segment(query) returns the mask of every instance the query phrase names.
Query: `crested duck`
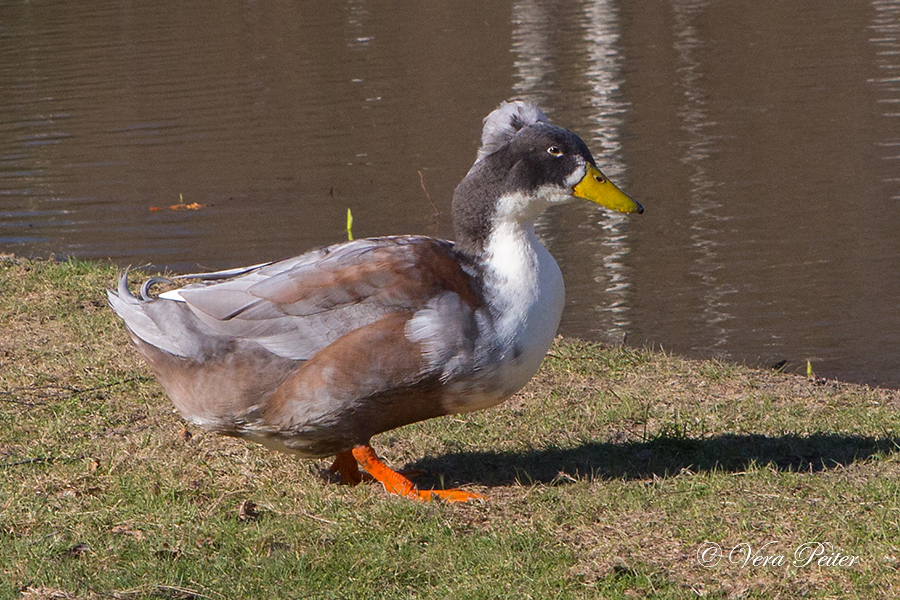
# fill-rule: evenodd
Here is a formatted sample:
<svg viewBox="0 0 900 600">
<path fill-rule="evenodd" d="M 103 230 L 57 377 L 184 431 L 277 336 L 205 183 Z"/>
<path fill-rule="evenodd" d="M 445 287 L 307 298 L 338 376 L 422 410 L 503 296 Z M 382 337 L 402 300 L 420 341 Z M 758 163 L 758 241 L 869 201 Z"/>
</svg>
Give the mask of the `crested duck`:
<svg viewBox="0 0 900 600">
<path fill-rule="evenodd" d="M 179 276 L 200 281 L 151 297 L 149 288 L 165 279 L 155 276 L 144 283 L 137 298 L 128 290 L 127 271 L 107 294 L 112 309 L 123 319 L 131 339 L 185 419 L 216 432 L 257 442 L 271 448 L 310 458 L 336 456 L 331 470 L 353 485 L 362 479 L 359 465 L 390 492 L 420 500 L 467 501 L 484 497 L 464 490 L 419 490 L 404 476 L 385 466 L 369 444 L 374 434 L 433 417 L 484 409 L 502 402 L 522 388 L 537 371 L 557 331 L 564 303 L 563 278 L 556 262 L 534 234 L 534 221 L 546 207 L 581 197 L 616 211 L 642 213 L 643 207 L 623 193 L 599 171 L 585 143 L 575 133 L 551 124 L 545 114 L 530 102 L 504 102 L 486 118 L 476 161 L 455 191 L 451 205 L 456 241 L 405 235 L 349 241 L 276 262 L 204 274 Z"/>
</svg>

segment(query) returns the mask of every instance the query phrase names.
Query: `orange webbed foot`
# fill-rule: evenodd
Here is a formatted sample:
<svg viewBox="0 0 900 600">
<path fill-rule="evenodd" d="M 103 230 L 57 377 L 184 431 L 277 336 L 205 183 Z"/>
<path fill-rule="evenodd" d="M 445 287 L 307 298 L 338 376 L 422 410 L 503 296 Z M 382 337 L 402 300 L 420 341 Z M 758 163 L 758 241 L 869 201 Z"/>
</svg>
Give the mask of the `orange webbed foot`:
<svg viewBox="0 0 900 600">
<path fill-rule="evenodd" d="M 479 500 L 483 501 L 487 499 L 484 495 L 457 489 L 441 490 L 420 490 L 406 477 L 386 466 L 377 456 L 373 448 L 367 444 L 355 447 L 352 451 L 339 454 L 335 461 L 336 465 L 342 455 L 351 454 L 355 461 L 361 466 L 376 480 L 382 483 L 388 493 L 404 496 L 408 498 L 420 501 L 430 501 L 436 498 L 449 502 L 461 502 Z"/>
</svg>

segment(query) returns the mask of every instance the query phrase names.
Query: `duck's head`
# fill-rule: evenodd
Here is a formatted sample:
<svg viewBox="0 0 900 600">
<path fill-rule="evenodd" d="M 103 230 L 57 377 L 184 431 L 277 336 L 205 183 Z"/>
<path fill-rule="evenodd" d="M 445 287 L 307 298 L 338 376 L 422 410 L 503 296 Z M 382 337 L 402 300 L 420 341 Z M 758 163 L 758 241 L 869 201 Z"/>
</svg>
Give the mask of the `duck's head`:
<svg viewBox="0 0 900 600">
<path fill-rule="evenodd" d="M 462 182 L 457 186 L 453 199 L 453 216 L 458 249 L 471 254 L 480 254 L 493 227 L 501 222 L 531 223 L 548 206 L 578 198 L 586 199 L 618 212 L 643 212 L 643 207 L 623 193 L 601 173 L 585 143 L 575 133 L 551 124 L 544 113 L 532 104 L 520 101 L 503 103 L 485 119 L 481 145 L 476 161 Z"/>
</svg>

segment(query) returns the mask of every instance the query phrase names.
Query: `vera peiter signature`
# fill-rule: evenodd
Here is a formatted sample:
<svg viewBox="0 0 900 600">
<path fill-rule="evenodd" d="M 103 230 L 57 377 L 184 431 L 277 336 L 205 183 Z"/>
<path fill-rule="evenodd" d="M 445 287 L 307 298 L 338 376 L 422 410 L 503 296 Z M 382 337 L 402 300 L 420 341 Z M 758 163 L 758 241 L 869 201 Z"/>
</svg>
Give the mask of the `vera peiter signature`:
<svg viewBox="0 0 900 600">
<path fill-rule="evenodd" d="M 746 542 L 739 543 L 730 548 L 724 548 L 715 542 L 704 541 L 697 550 L 697 562 L 704 567 L 715 567 L 724 561 L 743 567 L 762 567 L 767 565 L 778 566 L 843 568 L 850 567 L 860 562 L 859 556 L 845 554 L 835 549 L 831 542 L 807 542 L 799 545 L 788 554 L 777 552 L 777 541 L 771 541 L 757 548 Z"/>
</svg>

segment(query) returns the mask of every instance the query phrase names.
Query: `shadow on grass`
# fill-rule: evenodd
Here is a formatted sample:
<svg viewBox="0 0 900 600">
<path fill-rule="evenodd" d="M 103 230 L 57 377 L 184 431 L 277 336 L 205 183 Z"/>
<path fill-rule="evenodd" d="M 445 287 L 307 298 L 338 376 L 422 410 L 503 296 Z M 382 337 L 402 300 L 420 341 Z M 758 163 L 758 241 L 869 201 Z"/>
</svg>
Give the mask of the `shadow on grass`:
<svg viewBox="0 0 900 600">
<path fill-rule="evenodd" d="M 878 456 L 900 454 L 900 437 L 879 438 L 839 434 L 787 435 L 772 437 L 751 434 L 743 435 L 726 434 L 710 438 L 661 437 L 645 442 L 603 443 L 589 443 L 570 449 L 543 449 L 521 452 L 502 453 L 489 451 L 449 453 L 433 458 L 427 457 L 405 467 L 423 470 L 429 474 L 415 480 L 423 488 L 470 483 L 492 486 L 535 483 L 556 484 L 582 479 L 640 479 L 678 475 L 685 468 L 693 472 L 716 471 L 731 473 L 744 471 L 752 465 L 765 466 L 781 471 L 801 472 L 820 472 Z"/>
</svg>

